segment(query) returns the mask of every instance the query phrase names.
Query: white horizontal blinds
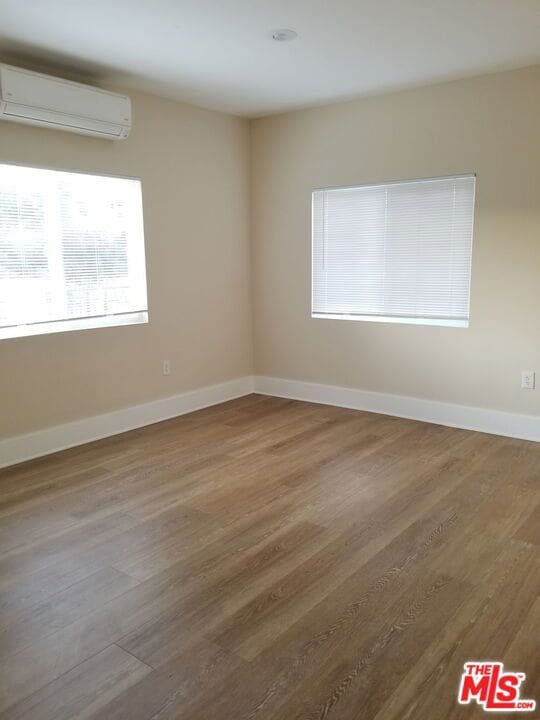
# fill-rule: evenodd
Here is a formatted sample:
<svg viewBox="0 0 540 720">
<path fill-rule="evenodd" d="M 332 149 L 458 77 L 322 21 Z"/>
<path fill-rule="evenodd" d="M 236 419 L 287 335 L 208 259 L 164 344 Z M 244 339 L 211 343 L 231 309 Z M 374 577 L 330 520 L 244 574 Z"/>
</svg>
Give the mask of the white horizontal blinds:
<svg viewBox="0 0 540 720">
<path fill-rule="evenodd" d="M 350 188 L 320 190 L 313 192 L 313 315 L 343 315 L 393 318 L 446 320 L 466 323 L 468 319 L 475 181 L 474 176 L 465 176 Z"/>
<path fill-rule="evenodd" d="M 138 180 L 39 169 L 0 164 L 0 328 L 83 318 L 145 312 L 147 308 L 141 188 Z"/>
</svg>

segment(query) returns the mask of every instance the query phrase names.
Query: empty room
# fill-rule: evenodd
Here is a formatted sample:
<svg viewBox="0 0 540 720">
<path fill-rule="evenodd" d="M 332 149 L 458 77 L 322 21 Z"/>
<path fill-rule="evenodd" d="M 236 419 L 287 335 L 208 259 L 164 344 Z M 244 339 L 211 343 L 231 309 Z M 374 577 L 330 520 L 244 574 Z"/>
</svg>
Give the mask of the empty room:
<svg viewBox="0 0 540 720">
<path fill-rule="evenodd" d="M 457 720 L 540 716 L 540 0 L 0 0 L 0 720 Z"/>
</svg>

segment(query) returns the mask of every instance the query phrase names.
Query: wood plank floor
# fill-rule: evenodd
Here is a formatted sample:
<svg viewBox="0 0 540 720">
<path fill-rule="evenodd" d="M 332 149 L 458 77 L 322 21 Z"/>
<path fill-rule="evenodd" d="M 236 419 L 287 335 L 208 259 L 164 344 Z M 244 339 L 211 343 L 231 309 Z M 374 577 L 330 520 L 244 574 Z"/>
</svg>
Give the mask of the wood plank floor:
<svg viewBox="0 0 540 720">
<path fill-rule="evenodd" d="M 540 445 L 532 443 L 325 406 L 253 395 L 166 422 L 0 471 L 0 719 L 50 720 L 77 718 L 108 720 L 397 720 L 483 717 L 479 708 L 458 706 L 455 694 L 465 660 L 497 659 L 529 675 L 522 696 L 540 698 L 540 561 Z"/>
</svg>

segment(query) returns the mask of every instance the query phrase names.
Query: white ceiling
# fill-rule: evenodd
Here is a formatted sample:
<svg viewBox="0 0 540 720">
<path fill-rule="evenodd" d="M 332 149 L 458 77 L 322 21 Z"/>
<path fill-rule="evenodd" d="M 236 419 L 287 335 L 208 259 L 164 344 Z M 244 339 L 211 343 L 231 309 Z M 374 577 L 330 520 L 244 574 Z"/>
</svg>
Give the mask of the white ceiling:
<svg viewBox="0 0 540 720">
<path fill-rule="evenodd" d="M 21 65 L 47 64 L 51 68 L 84 74 L 101 82 L 139 89 L 206 107 L 249 116 L 254 116 L 418 85 L 540 63 L 540 0 L 0 0 L 0 58 Z M 292 43 L 277 43 L 270 38 L 274 28 L 293 28 L 300 36 Z"/>
</svg>

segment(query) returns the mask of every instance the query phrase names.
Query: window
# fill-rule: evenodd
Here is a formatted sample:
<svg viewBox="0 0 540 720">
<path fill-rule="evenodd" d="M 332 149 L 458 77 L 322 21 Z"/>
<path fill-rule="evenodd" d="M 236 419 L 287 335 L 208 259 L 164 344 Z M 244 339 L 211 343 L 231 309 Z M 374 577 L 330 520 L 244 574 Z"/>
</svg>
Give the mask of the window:
<svg viewBox="0 0 540 720">
<path fill-rule="evenodd" d="M 0 339 L 69 330 L 148 322 L 141 189 L 140 180 L 41 169 L 0 164 Z"/>
<path fill-rule="evenodd" d="M 475 184 L 475 176 L 459 176 L 355 187 L 315 190 L 313 197 L 312 317 L 460 326 L 468 327 Z"/>
</svg>

